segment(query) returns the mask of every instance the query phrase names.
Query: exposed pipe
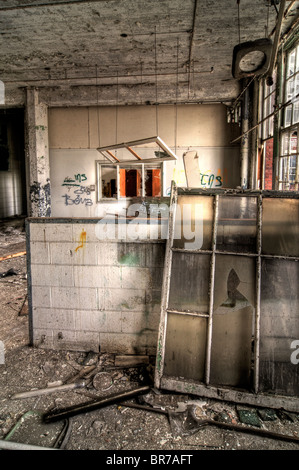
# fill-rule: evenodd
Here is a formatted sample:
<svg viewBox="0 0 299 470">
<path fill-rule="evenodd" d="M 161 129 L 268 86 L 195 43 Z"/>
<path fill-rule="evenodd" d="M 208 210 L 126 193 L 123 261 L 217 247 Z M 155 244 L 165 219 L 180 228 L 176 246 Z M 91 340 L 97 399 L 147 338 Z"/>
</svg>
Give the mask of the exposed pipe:
<svg viewBox="0 0 299 470">
<path fill-rule="evenodd" d="M 0 449 L 5 450 L 60 450 L 57 448 L 51 448 L 26 444 L 1 440 L 0 441 Z"/>
<path fill-rule="evenodd" d="M 35 8 L 42 7 L 57 6 L 73 4 L 88 3 L 95 3 L 107 1 L 108 0 L 87 0 L 89 1 L 83 0 L 63 0 L 61 1 L 50 2 L 40 3 L 35 3 L 19 5 L 4 7 L 0 8 L 0 11 L 5 11 L 21 9 Z"/>
<path fill-rule="evenodd" d="M 150 391 L 150 386 L 143 386 L 143 387 L 113 395 L 101 398 L 98 400 L 90 402 L 77 405 L 67 408 L 46 413 L 43 417 L 44 422 L 48 423 L 71 417 L 79 414 L 84 413 L 117 403 L 126 399 L 133 398 L 141 394 L 144 394 Z"/>
<path fill-rule="evenodd" d="M 267 76 L 267 85 L 270 86 L 273 84 L 273 76 L 272 78 L 274 68 L 275 66 L 279 44 L 283 17 L 286 3 L 286 0 L 281 0 L 280 7 L 277 20 L 274 40 L 270 61 L 269 70 Z"/>
<path fill-rule="evenodd" d="M 247 87 L 244 94 L 242 126 L 243 134 L 241 145 L 241 158 L 240 181 L 240 185 L 242 189 L 248 189 L 248 179 L 249 157 L 249 138 L 248 134 L 249 126 L 249 91 Z"/>
<path fill-rule="evenodd" d="M 193 16 L 193 21 L 191 33 L 190 44 L 189 50 L 188 69 L 188 97 L 189 99 L 190 87 L 190 82 L 191 68 L 193 60 L 193 54 L 194 38 L 195 24 L 197 13 L 198 4 L 198 0 L 195 0 Z"/>
</svg>

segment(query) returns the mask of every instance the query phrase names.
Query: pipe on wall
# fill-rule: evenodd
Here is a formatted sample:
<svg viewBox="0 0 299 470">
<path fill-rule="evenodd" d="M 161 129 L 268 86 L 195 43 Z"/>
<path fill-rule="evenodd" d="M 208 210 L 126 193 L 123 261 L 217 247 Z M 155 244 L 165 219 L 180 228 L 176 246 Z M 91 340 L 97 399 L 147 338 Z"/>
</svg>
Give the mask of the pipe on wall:
<svg viewBox="0 0 299 470">
<path fill-rule="evenodd" d="M 249 91 L 248 86 L 244 93 L 243 104 L 242 129 L 241 150 L 240 148 L 241 153 L 241 157 L 240 162 L 241 165 L 240 170 L 240 185 L 242 189 L 248 189 L 248 180 L 249 158 L 249 132 L 248 134 L 249 126 Z"/>
</svg>

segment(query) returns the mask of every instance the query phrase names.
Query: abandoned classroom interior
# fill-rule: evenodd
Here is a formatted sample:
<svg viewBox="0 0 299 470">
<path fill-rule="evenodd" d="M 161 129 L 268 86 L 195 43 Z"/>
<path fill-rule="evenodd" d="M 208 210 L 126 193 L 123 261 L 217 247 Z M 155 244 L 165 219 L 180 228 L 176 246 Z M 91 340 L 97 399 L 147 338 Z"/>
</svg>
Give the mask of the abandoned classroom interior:
<svg viewBox="0 0 299 470">
<path fill-rule="evenodd" d="M 154 384 L 157 389 L 299 412 L 299 191 L 299 161 L 298 138 L 299 114 L 299 1 L 286 0 L 137 0 L 4 0 L 0 0 L 0 182 L 0 218 L 25 217 L 28 295 L 28 330 L 30 345 L 42 350 L 90 352 L 151 358 L 155 363 Z"/>
</svg>

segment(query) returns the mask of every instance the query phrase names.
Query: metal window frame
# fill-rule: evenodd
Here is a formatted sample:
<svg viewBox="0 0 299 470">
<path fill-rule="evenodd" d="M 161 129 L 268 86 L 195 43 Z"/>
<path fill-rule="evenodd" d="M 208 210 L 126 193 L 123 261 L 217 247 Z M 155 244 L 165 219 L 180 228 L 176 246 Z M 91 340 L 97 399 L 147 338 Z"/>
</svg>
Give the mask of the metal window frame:
<svg viewBox="0 0 299 470">
<path fill-rule="evenodd" d="M 297 158 L 295 185 L 295 191 L 299 190 L 299 137 L 298 139 L 299 133 L 299 122 L 297 124 L 282 130 L 281 129 L 280 136 L 280 148 L 279 155 L 278 178 L 278 189 L 283 189 L 283 185 L 288 184 L 292 184 L 289 179 L 289 168 L 287 171 L 287 179 L 281 178 L 281 163 L 283 158 L 288 158 L 288 162 L 291 156 Z M 290 152 L 291 140 L 291 135 L 293 131 L 297 131 L 297 152 Z M 287 133 L 289 137 L 289 148 L 287 154 L 283 154 L 282 148 L 283 144 L 283 138 Z"/>
<path fill-rule="evenodd" d="M 299 49 L 298 51 L 299 41 L 293 47 L 286 51 L 286 64 L 284 76 L 283 91 L 283 103 L 287 103 L 288 101 L 292 101 L 284 110 L 283 123 L 283 128 L 287 128 L 294 125 L 299 124 L 299 121 L 294 122 L 294 103 L 299 100 L 295 100 L 296 96 L 297 95 L 295 86 L 296 82 L 296 76 L 299 76 L 299 68 L 297 71 L 296 68 L 299 63 Z M 295 67 L 294 72 L 291 76 L 287 76 L 288 68 L 288 63 L 290 55 L 295 50 Z M 288 100 L 287 95 L 287 87 L 289 82 L 294 79 L 294 97 Z M 291 107 L 291 123 L 288 125 L 285 124 L 287 108 Z M 293 98 L 295 101 L 293 102 Z"/>
<path fill-rule="evenodd" d="M 112 163 L 129 164 L 141 162 L 144 163 L 155 163 L 164 161 L 177 160 L 177 157 L 174 153 L 159 136 L 155 136 L 149 138 L 126 142 L 97 148 L 98 152 L 105 156 L 103 157 Z M 150 144 L 150 143 L 154 143 L 167 154 L 162 157 L 156 157 L 152 158 L 144 159 L 139 155 L 131 148 L 133 147 Z M 124 160 L 120 160 L 110 151 L 119 149 L 125 149 L 135 157 L 134 159 Z"/>
<path fill-rule="evenodd" d="M 172 182 L 169 219 L 169 236 L 167 240 L 162 291 L 161 314 L 158 335 L 155 375 L 155 387 L 178 392 L 194 394 L 200 396 L 239 403 L 245 403 L 249 405 L 283 408 L 297 412 L 299 411 L 299 398 L 282 395 L 265 394 L 259 391 L 260 324 L 261 316 L 261 267 L 263 259 L 285 259 L 299 261 L 299 257 L 262 254 L 262 220 L 263 198 L 282 198 L 299 199 L 299 193 L 278 191 L 253 190 L 186 190 L 182 188 L 177 188 L 174 182 Z M 244 391 L 233 387 L 210 385 L 210 373 L 212 340 L 214 288 L 216 254 L 248 257 L 256 259 L 255 276 L 255 319 L 254 342 L 254 362 L 253 391 Z M 174 313 L 168 308 L 171 277 L 172 256 L 174 251 L 202 254 L 211 254 L 210 271 L 210 290 L 208 328 L 206 347 L 206 357 L 205 382 L 200 382 L 180 377 L 164 376 L 164 368 L 167 322 L 168 313 Z M 257 233 L 256 253 L 248 253 L 221 251 L 216 249 L 216 244 L 218 217 L 218 210 L 219 196 L 256 197 L 257 201 L 256 225 Z M 212 240 L 211 250 L 190 250 L 173 248 L 175 217 L 178 195 L 211 195 L 214 199 L 214 210 Z M 191 315 L 195 313 L 176 310 L 175 313 L 183 315 Z"/>
</svg>

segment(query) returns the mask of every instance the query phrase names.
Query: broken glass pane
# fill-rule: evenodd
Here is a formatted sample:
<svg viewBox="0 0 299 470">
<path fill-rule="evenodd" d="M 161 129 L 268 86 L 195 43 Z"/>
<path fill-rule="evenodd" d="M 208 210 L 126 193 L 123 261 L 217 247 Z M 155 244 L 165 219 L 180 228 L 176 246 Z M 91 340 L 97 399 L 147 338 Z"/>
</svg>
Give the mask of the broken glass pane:
<svg viewBox="0 0 299 470">
<path fill-rule="evenodd" d="M 173 254 L 171 278 L 169 298 L 169 308 L 178 310 L 189 311 L 195 311 L 201 313 L 207 313 L 209 309 L 208 306 L 209 303 L 208 296 L 210 273 L 210 256 L 198 254 L 174 252 Z"/>
<path fill-rule="evenodd" d="M 205 364 L 206 344 L 207 319 L 202 317 L 197 317 L 189 315 L 182 315 L 170 313 L 167 318 L 166 342 L 165 347 L 164 374 L 168 376 L 183 377 L 187 379 L 191 379 L 203 381 L 204 377 Z"/>
<path fill-rule="evenodd" d="M 256 235 L 257 231 L 256 226 L 257 209 L 256 198 L 252 197 L 221 197 L 219 200 L 219 209 L 217 233 L 216 245 L 216 249 L 221 251 L 240 252 L 246 253 L 251 252 L 256 252 Z"/>
<path fill-rule="evenodd" d="M 224 385 L 247 389 L 250 387 L 251 375 L 252 345 L 254 328 L 255 294 L 255 262 L 253 258 L 217 255 L 216 259 L 214 304 L 212 334 L 211 364 L 210 377 L 211 384 Z"/>
<path fill-rule="evenodd" d="M 261 324 L 260 357 L 260 391 L 286 394 L 290 396 L 299 396 L 299 376 L 298 372 L 299 344 L 299 296 L 298 292 L 299 278 L 299 266 L 297 261 L 286 260 L 262 259 L 261 289 Z"/>
<path fill-rule="evenodd" d="M 299 246 L 298 242 L 299 236 L 299 200 L 294 199 L 270 198 L 263 198 L 262 241 L 262 253 L 267 254 L 289 256 L 299 256 Z"/>
<path fill-rule="evenodd" d="M 176 210 L 175 223 L 175 229 L 173 245 L 176 248 L 192 249 L 190 250 L 198 249 L 207 250 L 211 249 L 213 220 L 213 197 L 203 196 L 179 196 Z"/>
</svg>

